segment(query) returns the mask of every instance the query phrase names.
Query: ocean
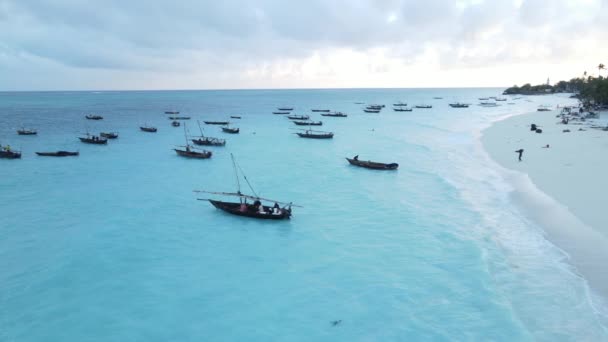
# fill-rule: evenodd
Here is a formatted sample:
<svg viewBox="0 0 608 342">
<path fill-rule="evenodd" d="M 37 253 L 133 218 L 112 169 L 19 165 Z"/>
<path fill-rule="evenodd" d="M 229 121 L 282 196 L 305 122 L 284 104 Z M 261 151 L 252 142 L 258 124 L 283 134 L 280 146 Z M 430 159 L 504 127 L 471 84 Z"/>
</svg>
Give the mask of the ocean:
<svg viewBox="0 0 608 342">
<path fill-rule="evenodd" d="M 505 181 L 478 141 L 481 130 L 502 117 L 535 110 L 538 105 L 572 103 L 566 95 L 512 98 L 497 108 L 449 108 L 448 103 L 458 101 L 478 104 L 478 97 L 499 96 L 502 89 L 409 89 L 21 92 L 0 92 L 0 144 L 23 150 L 22 160 L 0 160 L 0 341 L 270 341 L 538 340 L 589 341 L 608 340 L 605 310 L 560 249 L 546 240 L 542 229 L 520 211 L 510 195 L 513 186 Z M 231 216 L 196 198 L 222 198 L 192 192 L 196 189 L 225 192 L 237 191 L 231 153 L 258 195 L 296 204 L 291 221 L 264 221 Z M 191 135 L 200 135 L 196 120 L 228 120 L 241 130 L 238 135 L 223 134 L 218 126 L 203 125 L 205 135 L 227 139 L 226 147 L 208 147 L 214 156 L 204 161 L 179 158 L 172 149 L 185 143 L 183 127 L 172 127 L 165 110 L 177 110 L 193 119 L 185 122 Z M 334 140 L 299 139 L 289 119 L 271 113 L 281 106 L 294 106 L 294 114 L 307 114 L 324 125 L 313 129 L 335 132 Z M 358 155 L 359 159 L 400 163 L 398 171 L 376 171 L 350 166 L 344 158 Z M 83 132 L 118 131 L 120 136 L 105 146 L 84 145 L 77 139 Z M 37 157 L 35 151 L 79 150 L 79 157 L 53 158 Z M 391 103 L 430 104 L 433 108 L 393 113 Z M 325 108 L 348 113 L 348 118 L 322 117 L 311 108 Z M 358 102 L 386 104 L 380 114 L 366 114 Z M 37 128 L 38 136 L 17 136 L 17 128 Z M 139 131 L 141 125 L 158 126 L 157 134 Z M 100 121 L 84 120 L 89 112 L 104 116 Z M 241 120 L 229 119 L 230 114 L 243 116 Z M 242 192 L 250 191 L 241 179 Z"/>
</svg>

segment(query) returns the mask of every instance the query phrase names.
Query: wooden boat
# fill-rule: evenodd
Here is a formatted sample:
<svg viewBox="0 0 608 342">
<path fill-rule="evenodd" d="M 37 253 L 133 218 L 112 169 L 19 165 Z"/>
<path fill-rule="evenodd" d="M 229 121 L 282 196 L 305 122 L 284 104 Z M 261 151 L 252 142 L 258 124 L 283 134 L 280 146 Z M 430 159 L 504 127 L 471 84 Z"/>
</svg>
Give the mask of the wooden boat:
<svg viewBox="0 0 608 342">
<path fill-rule="evenodd" d="M 331 111 L 328 109 L 313 109 L 310 111 L 315 112 L 323 112 L 328 113 Z"/>
<path fill-rule="evenodd" d="M 195 193 L 203 193 L 224 196 L 229 196 L 238 197 L 238 202 L 221 201 L 212 199 L 197 198 L 197 200 L 208 201 L 216 208 L 232 215 L 265 220 L 284 220 L 289 219 L 292 215 L 292 207 L 298 207 L 297 205 L 259 197 L 240 168 L 239 166 L 237 171 L 237 165 L 231 153 L 232 162 L 237 182 L 237 192 L 233 193 L 221 192 L 213 192 L 201 190 L 194 190 Z M 250 189 L 253 195 L 246 195 L 241 192 L 238 170 L 240 170 Z M 264 205 L 261 201 L 272 203 L 274 202 L 274 206 L 268 205 Z M 254 201 L 249 205 L 248 200 Z"/>
<path fill-rule="evenodd" d="M 286 115 L 291 113 L 288 111 L 275 111 L 273 112 L 272 113 L 272 114 L 279 115 Z"/>
<path fill-rule="evenodd" d="M 225 133 L 234 134 L 238 134 L 240 131 L 240 129 L 238 128 L 222 127 L 222 131 Z"/>
<path fill-rule="evenodd" d="M 442 97 L 433 97 L 433 99 L 438 99 L 436 100 L 443 99 L 443 97 Z"/>
<path fill-rule="evenodd" d="M 210 125 L 228 125 L 228 122 L 226 121 L 203 121 L 205 124 Z"/>
<path fill-rule="evenodd" d="M 165 114 L 176 115 L 180 113 L 181 112 L 177 111 L 166 111 L 164 112 Z"/>
<path fill-rule="evenodd" d="M 185 149 L 175 148 L 174 150 L 178 155 L 183 157 L 195 159 L 206 159 L 211 158 L 213 152 L 205 150 L 197 150 L 192 146 L 188 144 L 188 140 L 186 128 L 186 124 L 184 122 L 184 134 L 186 145 L 184 146 L 179 146 Z"/>
<path fill-rule="evenodd" d="M 399 102 L 394 104 L 393 105 L 393 106 L 400 107 L 408 106 L 407 105 L 407 103 Z"/>
<path fill-rule="evenodd" d="M 374 109 L 364 109 L 363 111 L 366 113 L 380 113 L 380 110 Z"/>
<path fill-rule="evenodd" d="M 323 124 L 322 121 L 315 122 L 313 121 L 293 121 L 295 125 L 306 126 L 320 126 Z"/>
<path fill-rule="evenodd" d="M 486 101 L 490 99 L 487 97 L 479 97 L 481 98 L 477 98 L 481 101 Z"/>
<path fill-rule="evenodd" d="M 241 119 L 241 116 L 230 116 L 230 118 L 237 119 Z"/>
<path fill-rule="evenodd" d="M 356 157 L 354 158 L 346 158 L 348 162 L 352 165 L 353 165 L 366 168 L 378 170 L 395 170 L 400 166 L 396 163 L 384 163 L 368 161 L 361 161 Z"/>
<path fill-rule="evenodd" d="M 415 108 L 424 109 L 428 109 L 432 108 L 432 105 L 416 105 Z"/>
<path fill-rule="evenodd" d="M 308 120 L 310 117 L 307 115 L 291 115 L 286 117 L 289 119 L 292 120 Z"/>
<path fill-rule="evenodd" d="M 468 108 L 469 106 L 468 104 L 460 103 L 451 103 L 448 105 L 454 108 Z"/>
<path fill-rule="evenodd" d="M 18 135 L 37 135 L 37 131 L 35 130 L 31 130 L 22 128 L 22 129 L 17 130 Z"/>
<path fill-rule="evenodd" d="M 84 143 L 91 144 L 103 145 L 107 144 L 107 140 L 108 139 L 93 135 L 91 135 L 88 134 L 84 137 L 79 137 L 80 141 Z"/>
<path fill-rule="evenodd" d="M 55 152 L 37 152 L 35 153 L 39 156 L 60 157 L 73 156 L 79 156 L 79 152 L 78 151 L 74 152 L 66 151 L 57 151 Z"/>
<path fill-rule="evenodd" d="M 330 117 L 347 117 L 348 115 L 344 113 L 340 112 L 336 112 L 332 113 L 322 113 L 321 116 Z"/>
<path fill-rule="evenodd" d="M 9 145 L 6 146 L 2 146 L 0 149 L 0 158 L 7 159 L 20 159 L 21 157 L 21 151 L 13 151 Z"/>
<path fill-rule="evenodd" d="M 179 127 L 181 125 L 179 121 L 174 121 L 171 123 L 173 127 Z"/>
<path fill-rule="evenodd" d="M 184 116 L 176 116 L 174 117 L 168 117 L 169 120 L 190 120 L 191 118 L 192 117 Z"/>
<path fill-rule="evenodd" d="M 226 140 L 212 137 L 208 137 L 204 136 L 203 131 L 200 125 L 200 122 L 197 121 L 201 135 L 198 139 L 191 139 L 192 143 L 196 145 L 203 146 L 225 146 L 226 142 Z"/>
<path fill-rule="evenodd" d="M 280 108 L 276 108 L 280 111 L 292 111 L 293 109 L 293 107 L 278 107 Z"/>
<path fill-rule="evenodd" d="M 118 133 L 116 132 L 101 132 L 100 135 L 101 137 L 109 139 L 114 139 L 118 138 Z"/>
<path fill-rule="evenodd" d="M 414 110 L 411 108 L 394 108 L 392 109 L 396 112 L 410 112 Z"/>
<path fill-rule="evenodd" d="M 302 138 L 321 139 L 332 139 L 335 133 L 331 132 L 324 132 L 320 131 L 304 130 L 306 131 L 302 133 L 300 132 L 295 133 L 300 137 Z"/>
<path fill-rule="evenodd" d="M 102 116 L 96 115 L 90 114 L 92 115 L 85 115 L 86 119 L 91 120 L 102 120 L 103 118 Z"/>
<path fill-rule="evenodd" d="M 542 112 L 550 111 L 552 110 L 549 106 L 543 105 L 542 105 L 537 108 L 537 111 Z"/>
<path fill-rule="evenodd" d="M 156 127 L 144 126 L 140 126 L 140 130 L 146 132 L 153 132 L 153 133 L 157 132 L 157 128 Z"/>
<path fill-rule="evenodd" d="M 495 101 L 507 101 L 507 98 L 497 98 L 499 97 L 495 98 Z"/>
<path fill-rule="evenodd" d="M 365 108 L 365 109 L 370 110 L 376 110 L 380 111 L 380 110 L 385 107 L 382 105 L 370 105 Z"/>
</svg>

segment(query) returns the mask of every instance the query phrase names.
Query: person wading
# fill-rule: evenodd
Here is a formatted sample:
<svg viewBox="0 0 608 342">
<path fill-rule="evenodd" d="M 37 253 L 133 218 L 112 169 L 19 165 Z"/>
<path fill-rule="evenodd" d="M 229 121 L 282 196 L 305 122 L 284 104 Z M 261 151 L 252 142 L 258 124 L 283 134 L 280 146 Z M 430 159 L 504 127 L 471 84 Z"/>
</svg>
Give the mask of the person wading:
<svg viewBox="0 0 608 342">
<path fill-rule="evenodd" d="M 517 154 L 518 152 L 518 159 L 521 163 L 522 159 L 522 155 L 524 151 L 524 149 L 520 149 L 515 151 Z"/>
</svg>

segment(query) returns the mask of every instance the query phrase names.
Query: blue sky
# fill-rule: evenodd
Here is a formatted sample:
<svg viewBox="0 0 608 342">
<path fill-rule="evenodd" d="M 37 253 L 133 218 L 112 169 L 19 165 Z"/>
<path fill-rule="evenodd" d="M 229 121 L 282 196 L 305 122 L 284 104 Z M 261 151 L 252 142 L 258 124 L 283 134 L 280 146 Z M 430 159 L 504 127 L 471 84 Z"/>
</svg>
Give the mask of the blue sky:
<svg viewBox="0 0 608 342">
<path fill-rule="evenodd" d="M 423 87 L 506 86 L 528 82 L 537 83 L 580 76 L 584 70 L 596 75 L 598 63 L 608 64 L 608 0 L 428 0 L 422 1 L 390 0 L 318 0 L 296 1 L 265 0 L 255 1 L 158 1 L 0 0 L 0 90 L 155 89 L 298 88 L 353 87 Z"/>
</svg>

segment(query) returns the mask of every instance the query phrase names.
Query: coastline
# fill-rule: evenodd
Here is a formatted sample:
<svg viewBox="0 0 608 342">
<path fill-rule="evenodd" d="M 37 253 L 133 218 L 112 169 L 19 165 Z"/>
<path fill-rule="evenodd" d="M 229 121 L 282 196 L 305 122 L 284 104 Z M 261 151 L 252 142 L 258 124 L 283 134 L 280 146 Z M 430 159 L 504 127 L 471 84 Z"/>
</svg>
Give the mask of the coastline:
<svg viewBox="0 0 608 342">
<path fill-rule="evenodd" d="M 606 300 L 608 296 L 608 274 L 605 270 L 605 262 L 608 258 L 608 228 L 603 222 L 603 205 L 608 202 L 608 194 L 602 190 L 608 188 L 608 159 L 602 156 L 608 145 L 608 132 L 588 128 L 591 123 L 561 125 L 556 117 L 559 111 L 554 110 L 549 112 L 530 112 L 512 116 L 495 122 L 481 132 L 480 141 L 488 156 L 499 166 L 504 177 L 515 188 L 510 195 L 514 202 L 526 216 L 543 228 L 548 240 L 566 253 L 570 263 L 583 278 L 587 280 L 591 288 Z M 543 132 L 539 134 L 529 130 L 533 122 L 542 128 Z M 518 161 L 516 150 L 524 148 L 522 162 Z M 571 132 L 561 132 L 567 128 Z M 542 148 L 549 143 L 550 148 Z"/>
</svg>

